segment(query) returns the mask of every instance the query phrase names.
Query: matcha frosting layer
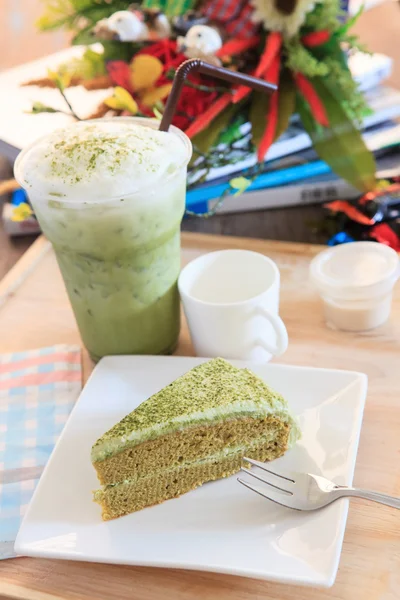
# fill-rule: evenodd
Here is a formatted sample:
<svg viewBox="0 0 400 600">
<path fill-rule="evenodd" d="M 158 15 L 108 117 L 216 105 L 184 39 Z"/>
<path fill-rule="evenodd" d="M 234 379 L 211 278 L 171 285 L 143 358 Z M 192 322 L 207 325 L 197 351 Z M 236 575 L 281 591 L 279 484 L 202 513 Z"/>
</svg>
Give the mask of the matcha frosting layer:
<svg viewBox="0 0 400 600">
<path fill-rule="evenodd" d="M 92 447 L 92 462 L 97 462 L 135 445 L 181 429 L 205 423 L 249 416 L 255 418 L 262 418 L 268 415 L 274 415 L 290 425 L 289 445 L 292 445 L 300 436 L 298 425 L 290 413 L 286 402 L 283 397 L 268 386 L 248 369 L 238 369 L 223 359 L 217 358 L 197 366 L 148 399 L 103 435 Z"/>
</svg>

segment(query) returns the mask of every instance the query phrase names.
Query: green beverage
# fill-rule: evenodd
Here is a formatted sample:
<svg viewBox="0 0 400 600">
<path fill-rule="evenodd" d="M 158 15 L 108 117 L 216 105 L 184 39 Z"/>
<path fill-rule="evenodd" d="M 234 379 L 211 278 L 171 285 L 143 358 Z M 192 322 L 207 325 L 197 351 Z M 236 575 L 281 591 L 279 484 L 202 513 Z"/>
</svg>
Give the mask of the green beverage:
<svg viewBox="0 0 400 600">
<path fill-rule="evenodd" d="M 15 165 L 16 178 L 27 191 L 43 232 L 52 243 L 75 315 L 83 342 L 94 360 L 110 354 L 164 354 L 172 352 L 177 342 L 180 326 L 177 280 L 180 268 L 180 223 L 184 212 L 187 164 L 191 154 L 190 140 L 174 126 L 167 132 L 157 131 L 158 123 L 150 119 L 128 118 L 94 120 L 76 124 L 42 138 L 20 154 Z"/>
</svg>

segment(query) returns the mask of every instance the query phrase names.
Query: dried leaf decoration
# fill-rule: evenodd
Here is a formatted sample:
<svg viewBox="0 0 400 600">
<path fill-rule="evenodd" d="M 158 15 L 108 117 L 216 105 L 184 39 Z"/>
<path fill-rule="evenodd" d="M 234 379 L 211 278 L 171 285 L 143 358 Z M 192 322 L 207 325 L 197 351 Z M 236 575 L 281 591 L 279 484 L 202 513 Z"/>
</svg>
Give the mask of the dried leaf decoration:
<svg viewBox="0 0 400 600">
<path fill-rule="evenodd" d="M 234 196 L 237 196 L 245 192 L 246 190 L 250 185 L 251 184 L 251 180 L 243 176 L 239 176 L 241 177 L 232 178 L 229 182 L 230 186 L 235 190 Z"/>
<path fill-rule="evenodd" d="M 32 108 L 30 112 L 34 114 L 45 113 L 55 113 L 59 111 L 38 101 L 36 101 L 32 103 Z"/>
</svg>

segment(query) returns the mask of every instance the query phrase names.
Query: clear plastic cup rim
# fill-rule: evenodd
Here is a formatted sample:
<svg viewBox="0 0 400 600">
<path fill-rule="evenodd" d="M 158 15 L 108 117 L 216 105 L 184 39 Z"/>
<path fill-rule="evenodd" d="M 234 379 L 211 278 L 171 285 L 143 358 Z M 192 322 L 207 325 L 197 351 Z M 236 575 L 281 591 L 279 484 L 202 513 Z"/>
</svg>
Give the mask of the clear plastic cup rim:
<svg viewBox="0 0 400 600">
<path fill-rule="evenodd" d="M 400 263 L 398 254 L 391 248 L 376 242 L 353 242 L 326 249 L 320 253 L 310 262 L 310 278 L 322 297 L 352 301 L 353 300 L 365 300 L 382 297 L 391 292 L 396 281 L 400 274 Z"/>
<path fill-rule="evenodd" d="M 14 164 L 14 176 L 19 185 L 24 189 L 30 193 L 36 192 L 32 189 L 27 190 L 26 183 L 20 171 L 21 162 L 24 158 L 35 145 L 50 136 L 54 132 L 50 132 L 36 139 L 19 153 Z M 181 164 L 177 165 L 177 169 L 166 178 L 168 180 L 173 178 L 180 169 L 187 166 L 191 158 L 193 150 L 192 143 L 186 134 L 177 127 L 170 124 L 169 131 L 179 137 L 187 150 L 187 154 L 185 159 Z M 146 123 L 143 126 L 148 126 L 154 129 L 158 129 L 160 122 L 156 119 L 144 117 L 127 117 L 107 117 L 95 119 L 88 119 L 81 122 L 84 124 L 99 122 L 108 122 L 117 119 L 121 121 Z M 139 193 L 145 192 L 147 188 L 141 188 L 121 193 L 112 197 L 108 196 L 97 200 L 90 204 L 100 204 L 106 202 L 111 202 L 127 196 L 134 196 Z M 83 204 L 80 200 L 72 200 L 68 199 L 68 206 Z M 58 128 L 60 129 L 67 129 L 69 125 Z M 53 200 L 62 202 L 62 197 Z M 150 183 L 148 187 L 152 187 Z"/>
</svg>

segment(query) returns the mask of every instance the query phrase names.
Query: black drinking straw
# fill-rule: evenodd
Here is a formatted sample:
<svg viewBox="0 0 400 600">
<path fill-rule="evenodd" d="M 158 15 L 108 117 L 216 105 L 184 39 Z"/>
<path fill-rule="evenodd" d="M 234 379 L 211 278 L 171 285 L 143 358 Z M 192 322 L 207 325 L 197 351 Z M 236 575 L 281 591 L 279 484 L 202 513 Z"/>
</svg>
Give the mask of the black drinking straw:
<svg viewBox="0 0 400 600">
<path fill-rule="evenodd" d="M 186 61 L 180 65 L 175 74 L 172 88 L 167 101 L 159 129 L 161 131 L 168 131 L 175 113 L 177 104 L 185 81 L 190 72 L 197 71 L 206 75 L 238 85 L 244 85 L 255 90 L 270 94 L 277 90 L 277 86 L 273 84 L 246 74 L 215 66 L 202 61 L 202 60 L 193 58 Z"/>
</svg>

